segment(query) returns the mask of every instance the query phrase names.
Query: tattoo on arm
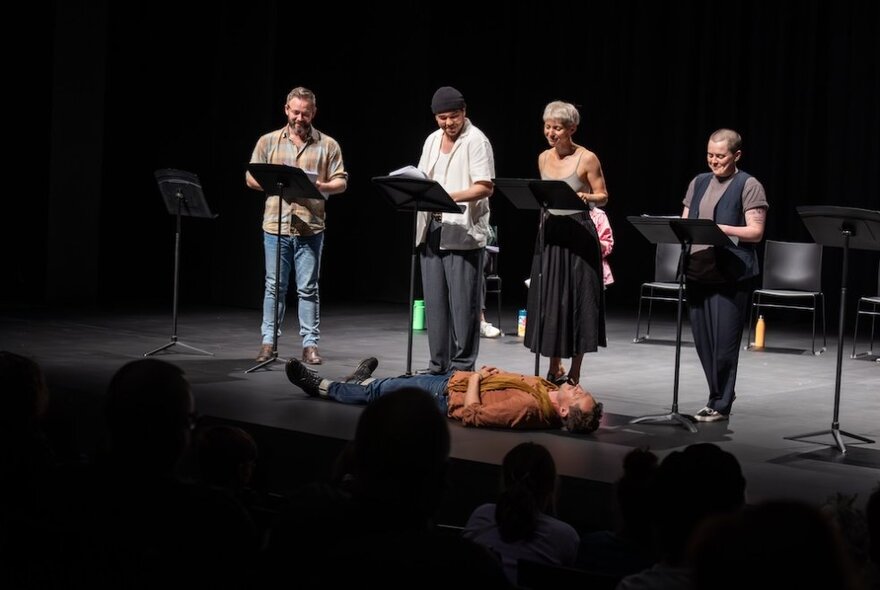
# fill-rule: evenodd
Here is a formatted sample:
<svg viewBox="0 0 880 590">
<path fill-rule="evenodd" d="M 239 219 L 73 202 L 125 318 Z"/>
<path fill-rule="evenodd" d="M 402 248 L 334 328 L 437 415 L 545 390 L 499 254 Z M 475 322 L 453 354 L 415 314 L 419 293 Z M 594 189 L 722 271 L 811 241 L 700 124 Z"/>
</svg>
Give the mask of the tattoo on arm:
<svg viewBox="0 0 880 590">
<path fill-rule="evenodd" d="M 762 226 L 765 224 L 766 218 L 766 209 L 762 208 L 754 208 L 756 209 L 751 209 L 746 212 L 746 216 L 747 224 L 756 224 Z"/>
</svg>

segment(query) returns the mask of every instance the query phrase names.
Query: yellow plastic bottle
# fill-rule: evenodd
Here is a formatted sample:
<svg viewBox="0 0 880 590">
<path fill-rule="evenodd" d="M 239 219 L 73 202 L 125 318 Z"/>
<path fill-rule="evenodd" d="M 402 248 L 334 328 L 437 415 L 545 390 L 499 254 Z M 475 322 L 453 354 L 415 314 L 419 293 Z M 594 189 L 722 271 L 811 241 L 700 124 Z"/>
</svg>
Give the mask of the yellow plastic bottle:
<svg viewBox="0 0 880 590">
<path fill-rule="evenodd" d="M 757 349 L 763 349 L 765 345 L 765 322 L 763 316 L 759 315 L 756 326 L 755 331 L 755 340 L 754 347 Z"/>
</svg>

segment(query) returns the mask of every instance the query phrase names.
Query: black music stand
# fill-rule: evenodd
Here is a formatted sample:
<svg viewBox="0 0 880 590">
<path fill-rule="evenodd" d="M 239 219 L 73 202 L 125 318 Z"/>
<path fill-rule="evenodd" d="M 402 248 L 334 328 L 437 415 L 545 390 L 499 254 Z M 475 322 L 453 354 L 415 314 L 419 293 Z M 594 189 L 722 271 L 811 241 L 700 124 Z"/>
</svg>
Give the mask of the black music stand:
<svg viewBox="0 0 880 590">
<path fill-rule="evenodd" d="M 682 426 L 692 433 L 696 433 L 697 429 L 691 416 L 680 414 L 678 410 L 678 400 L 680 369 L 681 337 L 683 318 L 683 302 L 684 282 L 691 248 L 693 244 L 719 246 L 733 243 L 718 227 L 714 220 L 706 219 L 685 219 L 678 217 L 628 216 L 627 220 L 651 243 L 680 243 L 681 251 L 677 272 L 678 290 L 673 398 L 671 409 L 668 414 L 648 415 L 632 419 L 629 423 L 671 423 Z"/>
<path fill-rule="evenodd" d="M 556 210 L 560 214 L 568 214 L 589 210 L 589 206 L 580 199 L 575 191 L 566 183 L 560 180 L 542 180 L 511 178 L 496 178 L 492 180 L 496 191 L 504 195 L 517 209 L 532 210 L 540 210 L 538 233 L 539 262 L 537 287 L 537 300 L 535 318 L 529 318 L 529 322 L 535 321 L 535 377 L 540 375 L 540 354 L 542 334 L 541 330 L 543 310 L 542 301 L 544 248 L 544 221 L 550 209 Z"/>
<path fill-rule="evenodd" d="M 158 348 L 145 353 L 145 357 L 153 355 L 178 345 L 199 354 L 213 356 L 213 353 L 191 346 L 180 341 L 177 334 L 178 317 L 180 245 L 181 241 L 181 216 L 212 219 L 219 216 L 212 213 L 204 197 L 200 181 L 197 175 L 185 171 L 173 169 L 161 169 L 153 172 L 167 209 L 168 213 L 175 216 L 175 238 L 173 292 L 172 334 L 169 342 Z"/>
<path fill-rule="evenodd" d="M 839 414 L 845 308 L 848 274 L 848 257 L 850 248 L 873 250 L 880 250 L 880 211 L 833 206 L 803 206 L 796 208 L 815 242 L 824 246 L 843 247 L 841 290 L 839 310 L 838 343 L 833 413 L 831 428 L 827 430 L 803 434 L 784 438 L 794 440 L 827 434 L 831 434 L 837 447 L 845 454 L 847 450 L 840 435 L 849 437 L 865 443 L 874 443 L 871 439 L 839 430 Z"/>
<path fill-rule="evenodd" d="M 406 374 L 411 376 L 413 332 L 413 317 L 415 273 L 417 254 L 416 240 L 418 212 L 444 212 L 461 214 L 462 210 L 452 199 L 443 187 L 433 180 L 402 175 L 391 175 L 371 178 L 373 183 L 397 211 L 412 211 L 412 244 L 410 274 L 408 332 Z"/>
<path fill-rule="evenodd" d="M 285 165 L 261 163 L 252 163 L 247 166 L 248 171 L 262 188 L 268 197 L 280 195 L 284 202 L 289 203 L 297 198 L 326 199 L 316 188 L 305 172 L 301 169 Z M 272 353 L 271 357 L 246 370 L 246 374 L 265 367 L 280 360 L 286 362 L 278 357 L 279 311 L 279 292 L 278 288 L 280 276 L 281 242 L 282 211 L 283 205 L 279 202 L 279 209 L 276 235 L 277 239 L 276 250 L 276 270 L 273 288 L 275 293 L 273 342 Z"/>
</svg>

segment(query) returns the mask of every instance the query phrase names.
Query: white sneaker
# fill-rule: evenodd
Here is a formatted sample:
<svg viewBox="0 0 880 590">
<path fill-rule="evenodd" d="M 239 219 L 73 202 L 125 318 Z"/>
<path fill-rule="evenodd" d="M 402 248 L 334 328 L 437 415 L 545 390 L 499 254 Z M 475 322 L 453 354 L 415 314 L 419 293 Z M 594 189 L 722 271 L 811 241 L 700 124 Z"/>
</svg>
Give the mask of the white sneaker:
<svg viewBox="0 0 880 590">
<path fill-rule="evenodd" d="M 530 278 L 524 280 L 524 283 L 527 288 L 530 288 Z"/>
<path fill-rule="evenodd" d="M 501 330 L 495 327 L 490 323 L 485 321 L 481 321 L 480 326 L 480 333 L 481 337 L 491 338 L 495 338 L 501 336 Z"/>
</svg>

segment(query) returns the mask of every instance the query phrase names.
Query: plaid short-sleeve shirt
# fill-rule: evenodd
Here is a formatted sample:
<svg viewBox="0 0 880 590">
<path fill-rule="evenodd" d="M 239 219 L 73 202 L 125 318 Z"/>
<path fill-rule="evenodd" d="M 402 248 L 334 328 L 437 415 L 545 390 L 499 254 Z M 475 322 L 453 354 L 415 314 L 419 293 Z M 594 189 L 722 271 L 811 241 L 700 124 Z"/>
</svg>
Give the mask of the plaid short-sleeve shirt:
<svg viewBox="0 0 880 590">
<path fill-rule="evenodd" d="M 296 167 L 308 172 L 315 172 L 319 181 L 326 182 L 336 178 L 348 179 L 348 174 L 345 170 L 340 147 L 337 141 L 314 128 L 306 144 L 299 150 L 290 137 L 288 127 L 262 135 L 258 141 L 253 152 L 250 162 L 280 164 Z M 321 199 L 298 199 L 293 200 L 290 204 L 284 203 L 281 215 L 281 235 L 310 236 L 323 231 L 325 227 L 325 201 Z M 270 195 L 266 200 L 263 219 L 263 231 L 274 234 L 278 231 L 279 197 Z"/>
</svg>

